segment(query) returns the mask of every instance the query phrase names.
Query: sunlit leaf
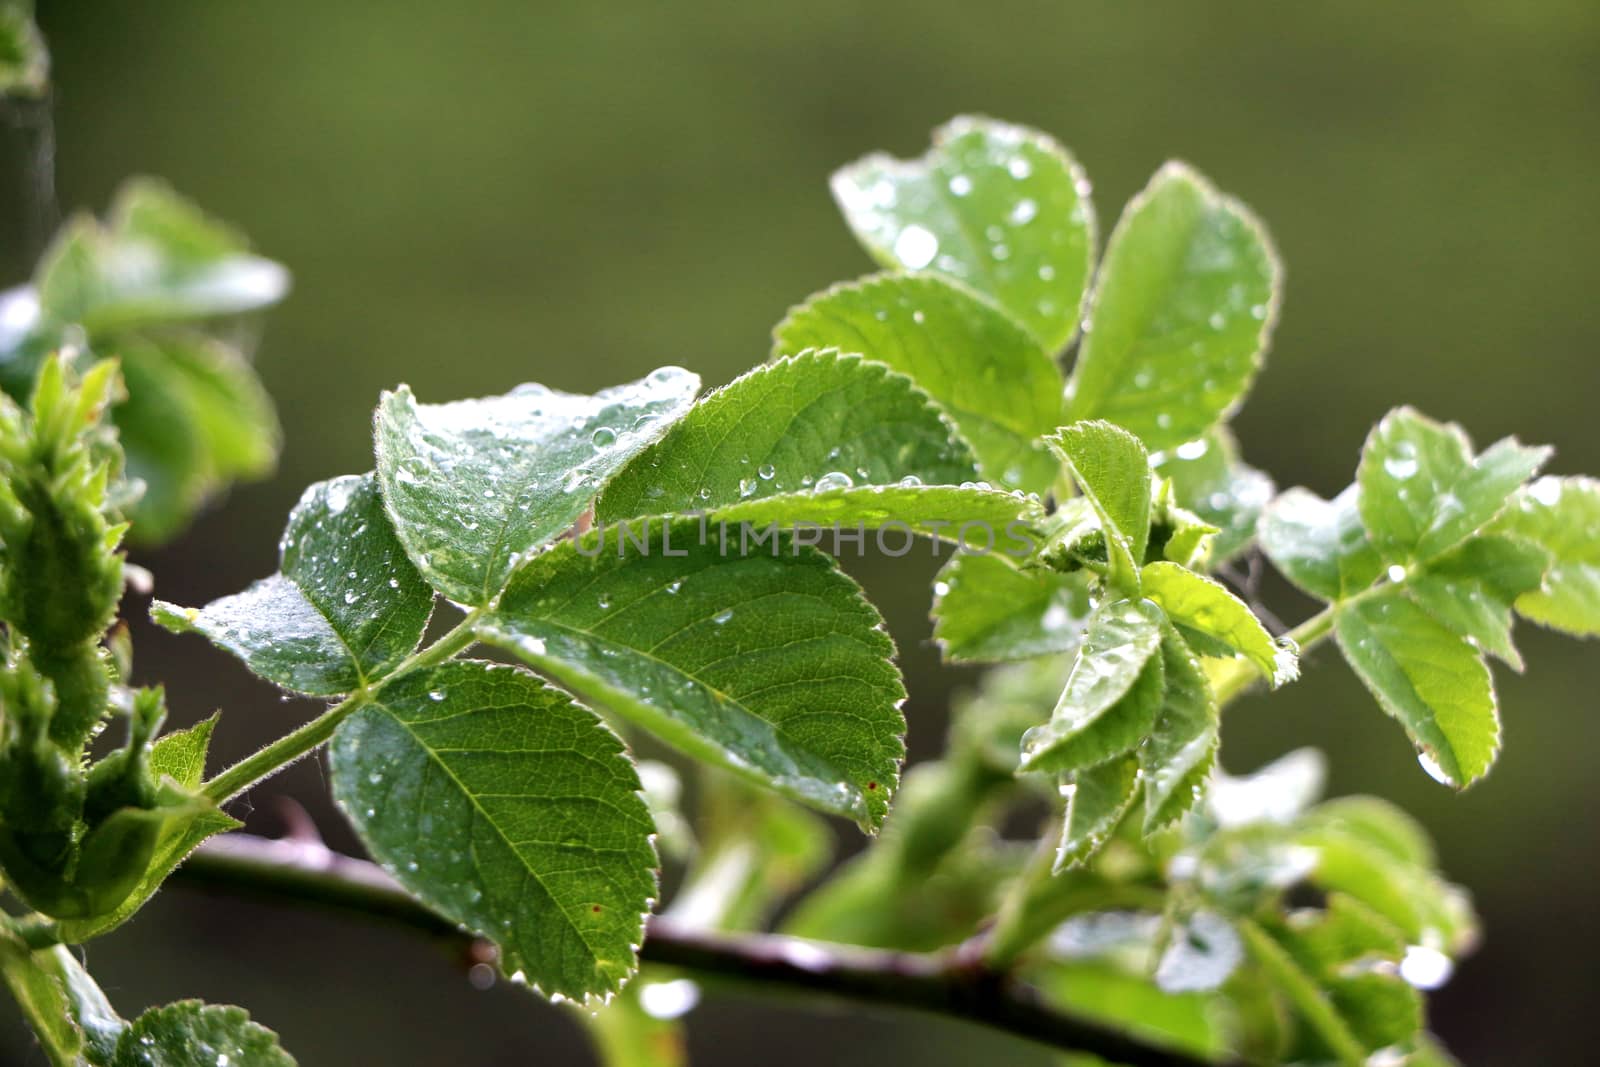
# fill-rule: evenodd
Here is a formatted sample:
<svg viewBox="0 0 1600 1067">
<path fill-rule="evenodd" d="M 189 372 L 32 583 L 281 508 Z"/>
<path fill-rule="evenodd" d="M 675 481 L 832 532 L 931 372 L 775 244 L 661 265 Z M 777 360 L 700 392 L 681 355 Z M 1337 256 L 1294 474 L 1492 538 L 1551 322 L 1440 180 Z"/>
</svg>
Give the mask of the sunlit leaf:
<svg viewBox="0 0 1600 1067">
<path fill-rule="evenodd" d="M 1539 589 L 1521 594 L 1514 603 L 1519 614 L 1533 621 L 1580 636 L 1600 636 L 1600 481 L 1587 478 L 1545 478 L 1540 478 L 1517 495 L 1496 528 L 1540 546 L 1551 555 L 1551 564 Z"/>
<path fill-rule="evenodd" d="M 919 160 L 899 160 L 877 153 L 837 171 L 831 187 L 849 225 L 870 253 L 882 264 L 914 271 L 931 268 L 959 280 L 988 295 L 1034 335 L 1048 352 L 1060 351 L 1076 331 L 1095 248 L 1095 219 L 1088 199 L 1089 183 L 1074 159 L 1052 139 L 1036 130 L 983 118 L 961 116 L 935 131 L 931 149 Z"/>
<path fill-rule="evenodd" d="M 1091 607 L 1086 582 L 1081 574 L 1062 574 L 1042 569 L 1022 569 L 993 555 L 957 554 L 940 572 L 933 606 L 934 636 L 948 662 L 997 662 L 1071 651 L 1080 645 Z"/>
<path fill-rule="evenodd" d="M 1520 672 L 1524 664 L 1511 639 L 1512 607 L 1518 598 L 1538 590 L 1552 558 L 1536 545 L 1505 536 L 1487 535 L 1470 539 L 1437 560 L 1407 585 L 1411 596 L 1435 618 Z"/>
<path fill-rule="evenodd" d="M 1337 640 L 1346 659 L 1386 712 L 1400 721 L 1423 754 L 1425 766 L 1437 778 L 1460 788 L 1473 782 L 1488 770 L 1499 750 L 1499 723 L 1489 671 L 1475 648 L 1427 613 L 1398 590 L 1387 591 L 1340 608 L 1336 625 Z"/>
<path fill-rule="evenodd" d="M 1258 530 L 1261 546 L 1268 557 L 1294 584 L 1315 597 L 1330 601 L 1353 595 L 1372 584 L 1384 568 L 1363 527 L 1358 506 L 1359 488 L 1352 485 L 1329 502 L 1302 488 L 1288 489 L 1269 504 L 1261 518 Z"/>
<path fill-rule="evenodd" d="M 775 354 L 788 356 L 805 350 L 830 348 L 861 354 L 909 376 L 945 410 L 975 451 L 984 479 L 1009 487 L 1044 493 L 1052 487 L 1057 466 L 1038 440 L 1059 425 L 1063 379 L 1054 361 L 1024 329 L 984 299 L 935 275 L 881 275 L 824 291 L 793 310 L 775 330 Z"/>
<path fill-rule="evenodd" d="M 1364 448 L 1358 474 L 1362 523 L 1384 559 L 1397 563 L 1430 561 L 1486 525 L 1504 508 L 1509 496 L 1542 466 L 1552 450 L 1522 446 L 1513 438 L 1504 439 L 1474 457 L 1470 441 L 1458 425 L 1436 423 L 1410 408 L 1399 408 L 1385 416 L 1370 434 Z"/>
<path fill-rule="evenodd" d="M 1125 591 L 1138 590 L 1138 566 L 1143 562 L 1150 532 L 1151 478 L 1146 450 L 1136 437 L 1108 422 L 1088 421 L 1067 426 L 1045 439 L 1056 450 L 1102 522 L 1113 577 Z"/>
<path fill-rule="evenodd" d="M 1156 474 L 1171 479 L 1176 503 L 1218 528 L 1209 560 L 1214 564 L 1223 563 L 1242 552 L 1255 537 L 1258 520 L 1275 493 L 1272 478 L 1240 461 L 1236 444 L 1225 426 L 1217 426 L 1204 438 L 1182 444 L 1163 454 L 1155 466 Z"/>
<path fill-rule="evenodd" d="M 1054 869 L 1058 873 L 1085 862 L 1100 849 L 1138 797 L 1138 763 L 1131 758 L 1119 757 L 1098 766 L 1081 769 L 1063 778 L 1060 791 L 1066 799 L 1066 811 L 1061 838 L 1056 854 Z"/>
<path fill-rule="evenodd" d="M 1173 629 L 1165 627 L 1160 643 L 1164 669 L 1164 692 L 1161 707 L 1147 741 L 1138 748 L 1137 755 L 1142 774 L 1146 832 L 1170 824 L 1193 806 L 1215 761 L 1220 725 L 1216 703 L 1204 673 L 1193 653 Z"/>
<path fill-rule="evenodd" d="M 1093 296 L 1068 391 L 1067 416 L 1072 419 L 1106 419 L 1134 432 L 1151 450 L 1169 449 L 1199 438 L 1238 407 L 1259 368 L 1275 314 L 1280 278 L 1278 263 L 1261 226 L 1241 204 L 1218 193 L 1204 178 L 1182 164 L 1168 163 L 1127 207 L 1111 236 Z"/>
<path fill-rule="evenodd" d="M 1170 562 L 1158 561 L 1145 566 L 1141 576 L 1143 592 L 1175 622 L 1221 641 L 1244 656 L 1275 686 L 1294 680 L 1298 673 L 1296 651 L 1276 641 L 1246 604 L 1219 583 Z"/>
</svg>

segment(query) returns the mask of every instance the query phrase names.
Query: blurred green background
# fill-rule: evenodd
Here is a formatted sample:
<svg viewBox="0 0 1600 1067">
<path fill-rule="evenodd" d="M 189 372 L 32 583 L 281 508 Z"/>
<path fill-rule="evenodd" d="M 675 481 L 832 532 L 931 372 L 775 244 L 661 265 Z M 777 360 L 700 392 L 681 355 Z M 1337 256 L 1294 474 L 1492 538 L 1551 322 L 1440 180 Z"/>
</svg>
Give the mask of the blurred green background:
<svg viewBox="0 0 1600 1067">
<path fill-rule="evenodd" d="M 165 598 L 197 604 L 272 570 L 281 519 L 307 481 L 369 467 L 368 413 L 380 389 L 407 380 L 428 400 L 502 391 L 525 379 L 583 392 L 677 362 L 718 385 L 765 357 L 768 328 L 807 293 L 870 268 L 836 216 L 824 183 L 830 169 L 873 148 L 920 153 L 930 128 L 959 111 L 981 111 L 1051 130 L 1088 166 L 1105 223 L 1165 157 L 1185 157 L 1260 211 L 1288 264 L 1287 304 L 1267 371 L 1237 425 L 1250 460 L 1326 494 L 1349 482 L 1365 429 L 1397 402 L 1463 422 L 1481 442 L 1512 432 L 1558 446 L 1558 472 L 1600 472 L 1599 280 L 1600 6 L 1589 0 L 1305 4 L 903 3 L 476 3 L 445 5 L 42 2 L 40 15 L 55 55 L 61 197 L 68 206 L 102 208 L 123 175 L 160 174 L 294 269 L 297 291 L 272 315 L 259 362 L 289 435 L 278 477 L 234 492 L 174 547 L 148 559 Z M 1474 889 L 1489 931 L 1482 950 L 1434 1001 L 1435 1025 L 1468 1064 L 1587 1063 L 1600 928 L 1593 920 L 1600 736 L 1594 647 L 1527 633 L 1528 677 L 1499 672 L 1507 748 L 1493 775 L 1461 797 L 1435 786 L 1334 654 L 1316 653 L 1300 686 L 1231 711 L 1223 756 L 1240 771 L 1306 742 L 1329 750 L 1333 792 L 1377 791 L 1406 804 L 1438 835 L 1447 872 Z M 174 890 L 118 935 L 89 947 L 89 960 L 123 1009 L 189 995 L 244 1003 L 308 1064 L 582 1063 L 587 1054 L 572 1020 L 517 990 L 472 991 L 458 962 L 396 931 Z M 1044 1062 L 1033 1050 L 951 1025 L 716 995 L 691 1019 L 696 1063 Z M 225 707 L 216 756 L 227 761 L 308 716 L 205 645 L 138 629 L 141 675 L 167 681 L 179 724 Z M 937 749 L 948 690 L 967 676 L 939 668 L 924 615 L 929 564 L 856 568 L 885 606 L 908 675 L 913 753 Z M 348 845 L 313 760 L 254 792 L 253 829 L 281 830 L 280 796 L 299 797 L 337 845 Z M 0 172 L 0 281 L 24 278 L 15 137 Z M 10 1007 L 0 1008 L 0 1064 L 43 1063 Z"/>
</svg>

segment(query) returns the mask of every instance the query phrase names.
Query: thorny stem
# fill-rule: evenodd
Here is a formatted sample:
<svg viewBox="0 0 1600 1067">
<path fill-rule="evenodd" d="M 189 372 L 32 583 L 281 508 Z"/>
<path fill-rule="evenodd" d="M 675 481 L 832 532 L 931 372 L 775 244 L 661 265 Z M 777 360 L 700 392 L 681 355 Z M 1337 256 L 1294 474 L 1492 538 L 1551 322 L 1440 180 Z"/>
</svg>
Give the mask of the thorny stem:
<svg viewBox="0 0 1600 1067">
<path fill-rule="evenodd" d="M 679 968 L 706 979 L 731 979 L 738 989 L 784 991 L 919 1011 L 977 1024 L 1054 1048 L 1085 1054 L 1132 1067 L 1218 1067 L 1219 1063 L 1128 1035 L 1121 1030 L 1050 1007 L 1031 989 L 965 952 L 913 953 L 858 948 L 772 934 L 723 934 L 698 929 L 658 917 L 651 918 L 640 956 L 644 962 Z M 178 883 L 261 895 L 272 899 L 350 911 L 397 923 L 449 940 L 471 940 L 470 936 L 416 902 L 377 865 L 333 852 L 319 843 L 230 834 L 203 844 L 173 876 Z M 34 949 L 55 944 L 52 927 L 31 925 L 18 932 Z"/>
<path fill-rule="evenodd" d="M 224 771 L 206 783 L 202 794 L 218 804 L 224 803 L 313 751 L 328 740 L 340 723 L 352 713 L 371 701 L 377 689 L 371 686 L 363 686 L 317 717 Z M 473 628 L 481 612 L 474 611 L 432 645 L 415 653 L 394 669 L 392 676 L 441 664 L 471 646 L 476 639 Z"/>
</svg>

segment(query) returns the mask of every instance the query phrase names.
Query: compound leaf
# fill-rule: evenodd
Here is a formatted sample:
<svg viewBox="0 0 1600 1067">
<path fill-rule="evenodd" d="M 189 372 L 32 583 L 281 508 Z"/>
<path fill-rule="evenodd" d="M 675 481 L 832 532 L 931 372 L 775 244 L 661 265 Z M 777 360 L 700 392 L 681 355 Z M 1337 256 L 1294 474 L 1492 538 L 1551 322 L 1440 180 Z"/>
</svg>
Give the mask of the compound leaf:
<svg viewBox="0 0 1600 1067">
<path fill-rule="evenodd" d="M 641 796 L 638 776 L 619 739 L 590 711 L 520 668 L 467 660 L 391 679 L 371 703 L 341 722 L 331 747 L 333 794 L 375 857 L 421 902 L 499 945 L 501 967 L 547 993 L 582 999 L 614 992 L 634 972 L 646 912 L 655 893 L 653 823 Z"/>
<path fill-rule="evenodd" d="M 1240 461 L 1237 445 L 1226 426 L 1219 426 L 1203 437 L 1151 458 L 1157 475 L 1171 479 L 1175 502 L 1219 530 L 1212 544 L 1210 563 L 1221 564 L 1243 551 L 1256 536 L 1258 521 L 1274 494 L 1274 483 L 1268 475 Z"/>
<path fill-rule="evenodd" d="M 884 265 L 913 271 L 930 268 L 967 284 L 995 300 L 1051 354 L 1062 349 L 1075 333 L 1095 252 L 1095 225 L 1087 178 L 1072 157 L 1050 137 L 1028 128 L 976 117 L 958 117 L 934 132 L 932 148 L 921 159 L 900 161 L 883 154 L 873 154 L 836 172 L 831 182 L 834 195 L 851 229 L 874 258 Z"/>
<path fill-rule="evenodd" d="M 521 555 L 552 540 L 574 524 L 606 481 L 689 409 L 701 381 L 694 373 L 667 366 L 641 380 L 585 397 L 527 383 L 502 396 L 438 404 L 419 404 L 405 385 L 382 397 L 375 418 L 377 465 L 386 505 L 402 544 L 427 581 L 448 597 L 462 604 L 485 605 L 500 590 Z"/>
<path fill-rule="evenodd" d="M 1164 666 L 1164 691 L 1162 704 L 1147 742 L 1136 750 L 1144 784 L 1145 829 L 1148 833 L 1171 823 L 1192 808 L 1215 761 L 1220 727 L 1217 705 L 1199 660 L 1174 629 L 1163 627 L 1160 652 Z"/>
<path fill-rule="evenodd" d="M 1600 636 L 1600 482 L 1590 478 L 1540 478 L 1516 495 L 1495 528 L 1539 546 L 1549 553 L 1552 561 L 1539 588 L 1519 594 L 1514 603 L 1519 614 L 1535 622 L 1579 636 Z"/>
<path fill-rule="evenodd" d="M 1138 797 L 1138 762 L 1132 758 L 1118 757 L 1098 766 L 1082 769 L 1062 778 L 1061 791 L 1067 803 L 1062 835 L 1054 863 L 1054 871 L 1058 873 L 1086 862 L 1101 848 Z"/>
<path fill-rule="evenodd" d="M 1404 406 L 1387 414 L 1371 432 L 1364 447 L 1357 477 L 1361 518 L 1371 539 L 1387 562 L 1427 562 L 1447 551 L 1490 522 L 1504 508 L 1510 495 L 1540 468 L 1550 454 L 1549 448 L 1529 448 L 1508 437 L 1474 457 L 1469 439 L 1458 425 L 1438 423 Z"/>
<path fill-rule="evenodd" d="M 1063 427 L 1045 440 L 1061 456 L 1073 478 L 1098 514 L 1106 541 L 1113 579 L 1126 591 L 1138 590 L 1138 568 L 1143 562 L 1149 538 L 1151 515 L 1151 477 L 1147 453 L 1138 439 L 1125 430 L 1105 421 L 1086 421 Z"/>
</svg>

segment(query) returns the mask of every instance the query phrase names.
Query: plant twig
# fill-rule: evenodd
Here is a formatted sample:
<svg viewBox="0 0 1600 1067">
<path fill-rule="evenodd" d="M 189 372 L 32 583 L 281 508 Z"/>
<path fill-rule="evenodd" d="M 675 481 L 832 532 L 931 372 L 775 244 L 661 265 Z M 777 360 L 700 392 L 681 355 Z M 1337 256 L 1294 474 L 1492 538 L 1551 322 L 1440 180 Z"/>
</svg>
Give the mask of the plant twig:
<svg viewBox="0 0 1600 1067">
<path fill-rule="evenodd" d="M 771 934 L 728 934 L 704 931 L 654 916 L 640 955 L 645 962 L 681 968 L 705 977 L 736 980 L 738 988 L 790 991 L 866 1004 L 916 1010 L 970 1022 L 1059 1049 L 1092 1055 L 1128 1067 L 1215 1067 L 1216 1062 L 1176 1051 L 1047 1005 L 1032 988 L 988 967 L 971 953 L 905 953 L 830 944 Z M 175 874 L 173 883 L 257 894 L 266 898 L 340 909 L 399 923 L 442 938 L 471 940 L 454 925 L 418 904 L 377 865 L 331 851 L 318 843 L 230 834 L 205 843 Z"/>
</svg>

